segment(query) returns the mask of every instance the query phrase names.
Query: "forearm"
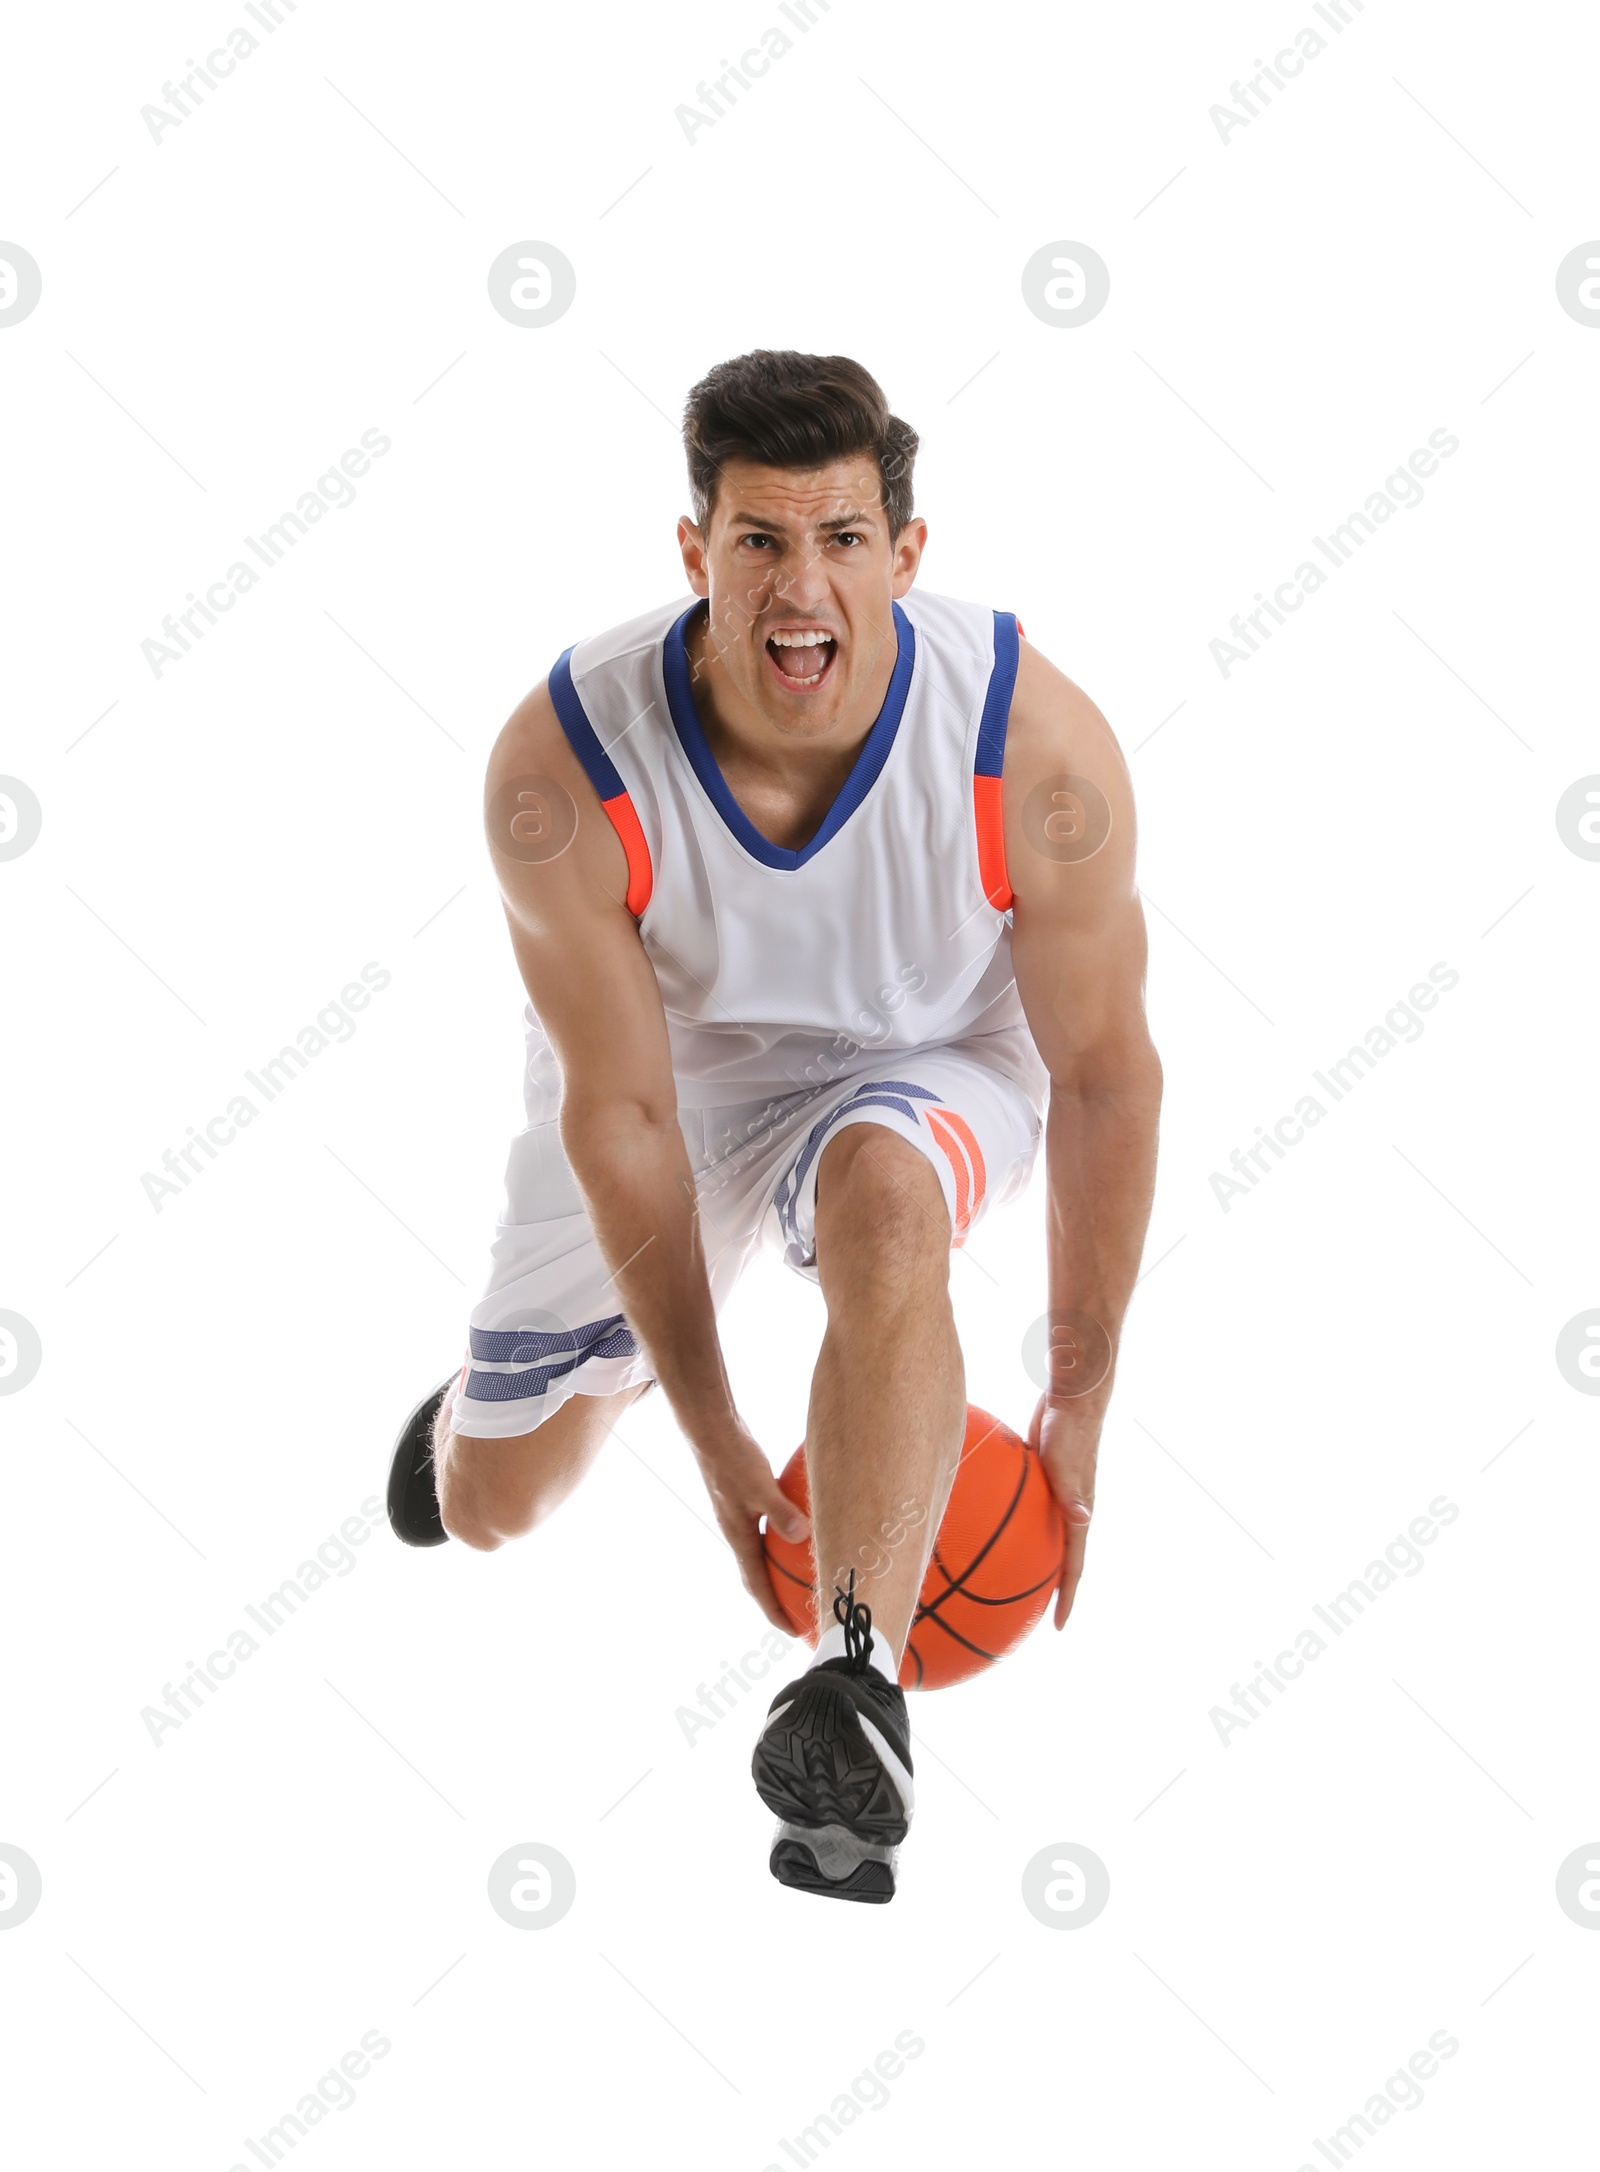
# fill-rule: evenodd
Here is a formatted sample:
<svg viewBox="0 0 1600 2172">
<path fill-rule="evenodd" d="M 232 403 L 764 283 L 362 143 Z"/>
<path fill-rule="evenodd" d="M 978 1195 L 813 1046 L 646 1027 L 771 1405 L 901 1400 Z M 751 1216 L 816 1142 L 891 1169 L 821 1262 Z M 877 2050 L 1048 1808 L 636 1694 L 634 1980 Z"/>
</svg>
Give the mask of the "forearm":
<svg viewBox="0 0 1600 2172">
<path fill-rule="evenodd" d="M 676 1117 L 654 1124 L 630 1110 L 623 1121 L 563 1112 L 561 1136 L 619 1300 L 687 1437 L 699 1449 L 736 1421 L 715 1323 L 692 1174 Z"/>
<path fill-rule="evenodd" d="M 1111 1078 L 1053 1083 L 1046 1123 L 1049 1399 L 1076 1403 L 1083 1418 L 1102 1412 L 1109 1397 L 1122 1322 L 1138 1271 L 1153 1193 L 1161 1083 L 1160 1063 L 1149 1047 L 1119 1064 Z"/>
</svg>

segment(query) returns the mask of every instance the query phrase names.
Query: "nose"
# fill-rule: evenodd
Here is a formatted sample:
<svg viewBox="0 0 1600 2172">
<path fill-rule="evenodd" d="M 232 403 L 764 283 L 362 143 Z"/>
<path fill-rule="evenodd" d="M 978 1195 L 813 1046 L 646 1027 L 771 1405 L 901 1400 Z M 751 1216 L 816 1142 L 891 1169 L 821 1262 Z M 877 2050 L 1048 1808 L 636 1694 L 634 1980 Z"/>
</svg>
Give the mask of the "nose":
<svg viewBox="0 0 1600 2172">
<path fill-rule="evenodd" d="M 827 568 L 820 556 L 810 552 L 797 552 L 786 557 L 781 566 L 776 569 L 773 584 L 774 594 L 790 609 L 799 614 L 823 615 L 823 608 L 831 599 Z"/>
</svg>

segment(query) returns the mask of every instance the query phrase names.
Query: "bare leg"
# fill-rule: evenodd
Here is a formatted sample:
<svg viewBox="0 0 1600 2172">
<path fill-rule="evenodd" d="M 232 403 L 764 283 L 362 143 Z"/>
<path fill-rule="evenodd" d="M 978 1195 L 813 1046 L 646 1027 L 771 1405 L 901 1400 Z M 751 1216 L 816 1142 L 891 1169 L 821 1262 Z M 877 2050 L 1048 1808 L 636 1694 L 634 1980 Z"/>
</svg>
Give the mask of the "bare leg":
<svg viewBox="0 0 1600 2172">
<path fill-rule="evenodd" d="M 828 1326 L 813 1378 L 807 1432 L 807 1464 L 824 1627 L 835 1584 L 843 1589 L 854 1566 L 856 1596 L 872 1610 L 874 1633 L 902 1656 L 928 1559 L 958 1463 L 965 1422 L 965 1377 L 948 1294 L 951 1223 L 938 1178 L 919 1150 L 884 1126 L 865 1123 L 845 1127 L 825 1149 L 819 1167 L 816 1240 L 819 1277 L 828 1308 Z"/>
<path fill-rule="evenodd" d="M 625 1409 L 645 1391 L 644 1385 L 607 1396 L 575 1395 L 532 1433 L 500 1440 L 436 1431 L 434 1457 L 442 1520 L 450 1535 L 479 1550 L 494 1550 L 508 1540 L 525 1534 L 546 1518 L 577 1486 Z"/>
</svg>

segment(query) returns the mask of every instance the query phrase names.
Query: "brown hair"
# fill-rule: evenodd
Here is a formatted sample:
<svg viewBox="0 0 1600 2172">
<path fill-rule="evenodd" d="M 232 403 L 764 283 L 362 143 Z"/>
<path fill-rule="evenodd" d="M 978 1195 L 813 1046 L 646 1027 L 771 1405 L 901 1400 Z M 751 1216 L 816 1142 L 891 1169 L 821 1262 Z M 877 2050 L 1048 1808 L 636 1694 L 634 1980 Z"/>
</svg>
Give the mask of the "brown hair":
<svg viewBox="0 0 1600 2172">
<path fill-rule="evenodd" d="M 722 464 L 735 457 L 775 468 L 814 469 L 856 454 L 869 453 L 876 459 L 882 482 L 882 501 L 892 542 L 912 516 L 912 469 L 919 441 L 916 431 L 890 412 L 882 390 L 866 368 L 846 356 L 814 356 L 790 350 L 756 350 L 717 365 L 691 390 L 685 408 L 683 430 L 696 522 L 704 529 L 713 510 Z"/>
</svg>

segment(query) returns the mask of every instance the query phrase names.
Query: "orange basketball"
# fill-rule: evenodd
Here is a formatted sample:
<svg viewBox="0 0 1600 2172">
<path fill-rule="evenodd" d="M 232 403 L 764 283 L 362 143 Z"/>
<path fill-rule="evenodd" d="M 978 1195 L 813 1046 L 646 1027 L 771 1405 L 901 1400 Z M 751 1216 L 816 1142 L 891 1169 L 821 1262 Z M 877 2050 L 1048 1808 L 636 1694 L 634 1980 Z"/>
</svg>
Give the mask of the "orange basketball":
<svg viewBox="0 0 1600 2172">
<path fill-rule="evenodd" d="M 1031 1632 L 1051 1604 L 1065 1543 L 1062 1518 L 1037 1452 L 1002 1422 L 969 1404 L 961 1458 L 923 1583 L 899 1677 L 902 1688 L 939 1688 L 968 1679 L 1011 1651 Z M 814 1560 L 810 1540 L 794 1543 L 769 1530 L 764 1541 L 775 1590 L 795 1632 L 815 1646 L 818 1639 Z M 908 1505 L 876 1542 L 864 1542 L 858 1573 L 872 1569 L 883 1554 L 920 1537 L 913 1505 Z M 778 1479 L 781 1491 L 810 1514 L 804 1447 L 797 1449 Z"/>
</svg>

